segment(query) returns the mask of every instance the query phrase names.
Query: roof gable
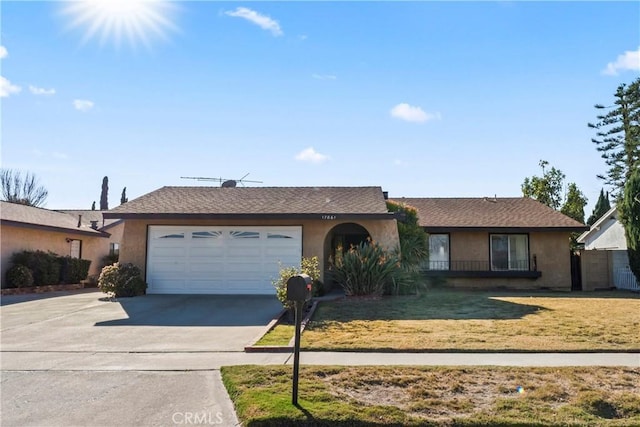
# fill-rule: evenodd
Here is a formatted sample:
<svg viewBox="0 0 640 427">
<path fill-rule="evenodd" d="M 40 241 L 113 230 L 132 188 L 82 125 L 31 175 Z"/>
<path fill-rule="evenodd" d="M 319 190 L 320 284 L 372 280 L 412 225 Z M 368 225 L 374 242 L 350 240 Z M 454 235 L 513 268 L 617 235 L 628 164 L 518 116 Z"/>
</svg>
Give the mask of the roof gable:
<svg viewBox="0 0 640 427">
<path fill-rule="evenodd" d="M 149 215 L 266 215 L 313 214 L 388 214 L 381 187 L 238 187 L 232 188 L 210 187 L 163 187 L 126 203 L 104 213 L 105 218 L 122 218 Z"/>
<path fill-rule="evenodd" d="M 612 223 L 618 222 L 618 213 L 617 208 L 618 207 L 614 206 L 598 219 L 595 223 L 591 225 L 590 229 L 581 234 L 578 238 L 576 242 L 584 243 L 588 240 L 597 238 L 596 234 L 598 234 L 602 229 L 612 225 Z M 610 220 L 615 220 L 611 223 Z"/>
<path fill-rule="evenodd" d="M 532 199 L 523 197 L 521 198 L 396 198 L 391 200 L 415 207 L 418 211 L 418 217 L 419 225 L 428 229 L 503 229 L 507 228 L 520 229 L 562 229 L 568 231 L 582 231 L 586 229 L 585 225 Z"/>
</svg>

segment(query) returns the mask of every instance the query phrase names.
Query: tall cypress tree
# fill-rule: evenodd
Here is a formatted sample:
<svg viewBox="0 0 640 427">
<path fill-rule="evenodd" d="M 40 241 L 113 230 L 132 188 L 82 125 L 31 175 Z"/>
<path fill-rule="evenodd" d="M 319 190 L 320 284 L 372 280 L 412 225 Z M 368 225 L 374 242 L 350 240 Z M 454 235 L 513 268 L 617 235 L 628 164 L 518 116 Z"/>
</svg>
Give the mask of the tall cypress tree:
<svg viewBox="0 0 640 427">
<path fill-rule="evenodd" d="M 106 175 L 103 179 L 102 184 L 102 189 L 100 199 L 100 210 L 108 210 L 108 178 Z"/>
<path fill-rule="evenodd" d="M 589 128 L 596 129 L 596 138 L 592 138 L 592 142 L 596 144 L 599 152 L 609 168 L 606 175 L 598 175 L 598 178 L 603 179 L 606 184 L 613 187 L 613 195 L 618 201 L 621 197 L 626 182 L 634 169 L 640 166 L 640 77 L 629 85 L 621 84 L 614 94 L 615 100 L 613 106 L 606 106 L 596 103 L 595 108 L 599 110 L 610 110 L 605 114 L 598 114 L 596 124 L 588 123 Z"/>
<path fill-rule="evenodd" d="M 124 187 L 122 191 L 121 196 L 120 203 L 123 204 L 129 201 L 126 195 L 126 187 Z"/>
<path fill-rule="evenodd" d="M 587 221 L 587 225 L 591 226 L 607 212 L 611 209 L 611 207 L 609 199 L 608 192 L 606 194 L 602 188 L 600 194 L 593 211 L 591 215 Z"/>
</svg>

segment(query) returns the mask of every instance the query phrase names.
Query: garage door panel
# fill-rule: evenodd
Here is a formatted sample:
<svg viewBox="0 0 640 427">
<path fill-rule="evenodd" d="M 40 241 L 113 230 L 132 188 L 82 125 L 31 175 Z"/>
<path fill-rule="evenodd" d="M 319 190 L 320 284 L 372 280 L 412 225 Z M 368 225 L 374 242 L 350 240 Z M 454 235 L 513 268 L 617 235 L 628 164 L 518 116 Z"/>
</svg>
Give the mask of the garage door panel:
<svg viewBox="0 0 640 427">
<path fill-rule="evenodd" d="M 216 275 L 221 276 L 225 271 L 225 263 L 215 262 L 208 263 L 202 262 L 191 262 L 189 265 L 189 272 L 193 274 L 205 274 Z"/>
<path fill-rule="evenodd" d="M 295 247 L 286 246 L 284 247 L 269 247 L 265 248 L 265 255 L 273 258 L 294 257 L 298 256 L 299 252 L 299 248 Z"/>
<path fill-rule="evenodd" d="M 189 256 L 194 257 L 217 258 L 223 258 L 225 255 L 225 251 L 224 247 L 209 247 L 205 248 L 201 247 L 191 247 L 188 251 Z"/>
<path fill-rule="evenodd" d="M 250 245 L 242 246 L 239 247 L 235 245 L 228 248 L 227 252 L 227 256 L 234 257 L 240 257 L 244 258 L 251 257 L 260 257 L 262 253 L 262 248 Z"/>
<path fill-rule="evenodd" d="M 158 278 L 153 281 L 153 284 L 155 293 L 176 293 L 181 292 L 185 290 L 185 279 L 174 279 L 162 278 Z"/>
<path fill-rule="evenodd" d="M 196 226 L 149 226 L 148 255 L 147 265 L 149 293 L 275 294 L 271 281 L 278 276 L 281 262 L 283 266 L 299 266 L 302 246 L 302 228 L 298 226 L 286 227 L 256 226 L 222 226 L 218 227 Z"/>
<path fill-rule="evenodd" d="M 151 254 L 155 257 L 184 257 L 184 251 L 182 247 L 177 247 L 173 246 L 169 247 L 160 247 L 156 246 L 151 250 Z"/>
<path fill-rule="evenodd" d="M 154 264 L 153 273 L 160 273 L 165 274 L 169 273 L 182 274 L 186 271 L 186 267 L 184 263 L 178 263 L 170 261 L 164 262 L 160 261 Z"/>
</svg>

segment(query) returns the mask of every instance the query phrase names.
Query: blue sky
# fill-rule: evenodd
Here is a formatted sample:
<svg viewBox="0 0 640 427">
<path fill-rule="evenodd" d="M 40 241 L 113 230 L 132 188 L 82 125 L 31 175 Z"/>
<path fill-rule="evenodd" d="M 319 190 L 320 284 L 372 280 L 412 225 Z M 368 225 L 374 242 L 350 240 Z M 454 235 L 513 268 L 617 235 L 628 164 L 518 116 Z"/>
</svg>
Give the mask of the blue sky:
<svg viewBox="0 0 640 427">
<path fill-rule="evenodd" d="M 259 186 L 380 186 L 394 197 L 447 197 L 520 196 L 523 178 L 540 173 L 540 158 L 564 172 L 589 197 L 588 217 L 603 183 L 595 176 L 606 171 L 586 123 L 595 119 L 594 103 L 610 103 L 617 85 L 637 79 L 640 69 L 640 5 L 636 2 L 212 2 L 143 3 L 140 9 L 100 8 L 100 2 L 66 3 L 56 2 L 2 1 L 0 44 L 2 167 L 34 172 L 50 192 L 46 208 L 89 208 L 100 196 L 102 176 L 109 176 L 110 207 L 117 206 L 124 186 L 130 200 L 165 185 L 219 185 L 180 179 L 184 176 L 240 178 L 263 181 Z M 127 23 L 139 32 L 115 31 Z"/>
</svg>

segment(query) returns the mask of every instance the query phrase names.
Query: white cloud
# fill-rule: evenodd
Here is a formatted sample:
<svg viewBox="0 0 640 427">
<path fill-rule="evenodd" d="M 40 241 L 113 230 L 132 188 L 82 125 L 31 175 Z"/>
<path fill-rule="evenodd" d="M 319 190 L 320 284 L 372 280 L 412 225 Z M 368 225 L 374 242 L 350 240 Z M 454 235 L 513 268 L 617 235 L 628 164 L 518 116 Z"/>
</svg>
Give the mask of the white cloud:
<svg viewBox="0 0 640 427">
<path fill-rule="evenodd" d="M 608 75 L 618 75 L 618 72 L 621 71 L 631 70 L 640 71 L 640 46 L 637 50 L 633 51 L 626 51 L 622 54 L 618 56 L 615 62 L 609 62 L 606 67 L 602 72 L 603 74 Z"/>
<path fill-rule="evenodd" d="M 41 88 L 31 85 L 29 85 L 29 89 L 33 95 L 42 95 L 47 96 L 54 95 L 56 92 L 54 88 L 48 89 Z"/>
<path fill-rule="evenodd" d="M 312 147 L 310 147 L 303 150 L 295 156 L 296 160 L 314 163 L 321 163 L 329 159 L 329 156 L 319 153 Z"/>
<path fill-rule="evenodd" d="M 395 167 L 396 166 L 401 167 L 405 167 L 409 165 L 408 162 L 399 159 L 395 159 L 393 163 Z"/>
<path fill-rule="evenodd" d="M 61 160 L 68 159 L 69 157 L 67 154 L 59 152 L 54 152 L 53 151 L 52 156 L 57 159 L 63 159 Z"/>
<path fill-rule="evenodd" d="M 94 107 L 94 103 L 92 101 L 86 100 L 77 99 L 73 101 L 74 108 L 78 110 L 83 112 L 87 112 L 88 111 Z"/>
<path fill-rule="evenodd" d="M 8 52 L 6 48 L 4 46 L 0 45 L 0 59 L 3 59 L 7 57 L 8 56 Z"/>
<path fill-rule="evenodd" d="M 233 11 L 228 11 L 224 13 L 227 15 L 233 17 L 237 17 L 245 19 L 257 25 L 263 29 L 271 32 L 275 36 L 280 36 L 284 34 L 278 22 L 269 17 L 270 16 L 263 15 L 253 10 L 243 7 L 238 7 Z"/>
<path fill-rule="evenodd" d="M 0 77 L 0 97 L 8 97 L 12 94 L 18 93 L 21 91 L 21 87 L 13 84 L 7 79 L 1 76 Z"/>
<path fill-rule="evenodd" d="M 391 116 L 405 121 L 421 123 L 431 120 L 440 119 L 441 117 L 440 113 L 430 113 L 426 112 L 421 108 L 416 106 L 412 106 L 406 103 L 402 103 L 393 107 L 390 111 Z"/>
<path fill-rule="evenodd" d="M 336 80 L 337 78 L 338 77 L 334 75 L 320 74 L 312 74 L 312 76 L 314 79 L 323 80 Z"/>
</svg>

